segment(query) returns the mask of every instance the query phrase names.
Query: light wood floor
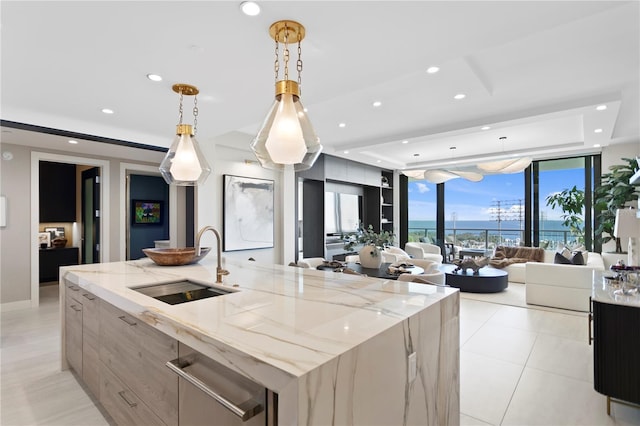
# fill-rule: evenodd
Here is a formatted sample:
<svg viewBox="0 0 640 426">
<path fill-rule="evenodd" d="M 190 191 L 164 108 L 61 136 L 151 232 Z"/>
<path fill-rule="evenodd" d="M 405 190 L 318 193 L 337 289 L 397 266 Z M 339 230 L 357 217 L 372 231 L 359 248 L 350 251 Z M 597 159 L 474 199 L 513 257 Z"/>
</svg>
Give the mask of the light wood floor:
<svg viewBox="0 0 640 426">
<path fill-rule="evenodd" d="M 60 317 L 57 286 L 40 287 L 40 308 L 1 312 L 0 375 L 0 424 L 4 426 L 23 425 L 80 425 L 85 426 L 110 425 L 70 371 L 60 371 Z"/>
</svg>

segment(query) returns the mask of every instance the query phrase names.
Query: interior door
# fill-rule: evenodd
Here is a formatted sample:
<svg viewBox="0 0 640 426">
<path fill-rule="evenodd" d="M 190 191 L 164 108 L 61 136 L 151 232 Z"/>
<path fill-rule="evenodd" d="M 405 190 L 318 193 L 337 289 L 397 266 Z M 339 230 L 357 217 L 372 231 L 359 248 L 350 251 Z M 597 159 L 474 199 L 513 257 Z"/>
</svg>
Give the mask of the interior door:
<svg viewBox="0 0 640 426">
<path fill-rule="evenodd" d="M 100 263 L 100 189 L 99 185 L 100 181 L 100 172 L 99 168 L 95 167 L 82 172 L 82 212 L 81 216 L 82 222 L 82 264 Z"/>
</svg>

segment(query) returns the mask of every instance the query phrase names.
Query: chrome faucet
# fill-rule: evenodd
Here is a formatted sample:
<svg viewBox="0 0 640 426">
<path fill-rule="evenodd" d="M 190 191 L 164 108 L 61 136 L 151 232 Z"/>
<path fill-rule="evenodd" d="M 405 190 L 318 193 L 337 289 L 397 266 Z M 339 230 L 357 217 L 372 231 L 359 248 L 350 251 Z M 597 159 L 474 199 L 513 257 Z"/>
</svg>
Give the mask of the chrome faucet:
<svg viewBox="0 0 640 426">
<path fill-rule="evenodd" d="M 221 258 L 222 260 L 221 251 L 221 240 L 220 236 L 218 232 L 214 227 L 210 226 L 203 227 L 198 233 L 196 240 L 195 255 L 199 256 L 201 251 L 200 242 L 202 236 L 207 230 L 213 231 L 216 237 L 217 241 L 217 260 L 216 279 L 216 283 L 222 283 L 222 276 L 230 273 L 221 267 Z"/>
</svg>

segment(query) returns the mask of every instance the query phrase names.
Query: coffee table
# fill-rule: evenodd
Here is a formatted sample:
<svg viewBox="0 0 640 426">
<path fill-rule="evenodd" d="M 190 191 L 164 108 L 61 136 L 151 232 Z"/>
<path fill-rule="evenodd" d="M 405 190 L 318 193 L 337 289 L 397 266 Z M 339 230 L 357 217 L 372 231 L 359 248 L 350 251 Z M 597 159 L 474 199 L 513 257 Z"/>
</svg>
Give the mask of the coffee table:
<svg viewBox="0 0 640 426">
<path fill-rule="evenodd" d="M 454 273 L 455 265 L 442 265 L 439 269 L 445 273 L 445 284 L 452 287 L 459 288 L 461 292 L 484 293 L 493 293 L 502 291 L 508 287 L 508 273 L 500 269 L 485 267 L 479 269 L 479 274 L 475 276 L 470 268 L 467 272 L 461 271 Z"/>
</svg>

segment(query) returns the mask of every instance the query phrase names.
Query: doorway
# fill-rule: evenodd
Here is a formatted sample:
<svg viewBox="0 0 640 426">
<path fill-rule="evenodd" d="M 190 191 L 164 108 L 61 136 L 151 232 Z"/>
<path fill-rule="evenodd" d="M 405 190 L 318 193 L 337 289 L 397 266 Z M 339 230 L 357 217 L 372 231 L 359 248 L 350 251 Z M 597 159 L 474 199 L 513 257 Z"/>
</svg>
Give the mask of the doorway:
<svg viewBox="0 0 640 426">
<path fill-rule="evenodd" d="M 100 218 L 101 214 L 100 205 L 100 170 L 96 166 L 90 169 L 82 171 L 81 176 L 81 215 L 82 233 L 81 242 L 82 250 L 81 263 L 84 264 L 98 263 L 100 258 Z"/>
<path fill-rule="evenodd" d="M 100 250 L 97 257 L 93 257 L 95 262 L 109 262 L 109 200 L 107 196 L 109 193 L 110 165 L 109 161 L 91 158 L 32 151 L 31 156 L 31 174 L 30 197 L 32 212 L 39 212 L 40 202 L 40 161 L 46 161 L 96 167 L 100 170 L 101 186 L 99 193 L 100 220 L 95 224 L 100 237 Z M 39 214 L 31 214 L 30 227 L 31 232 L 30 239 L 31 243 L 30 262 L 30 307 L 39 307 L 40 290 L 39 285 L 39 236 Z M 80 235 L 77 221 L 72 225 L 74 234 Z"/>
</svg>

